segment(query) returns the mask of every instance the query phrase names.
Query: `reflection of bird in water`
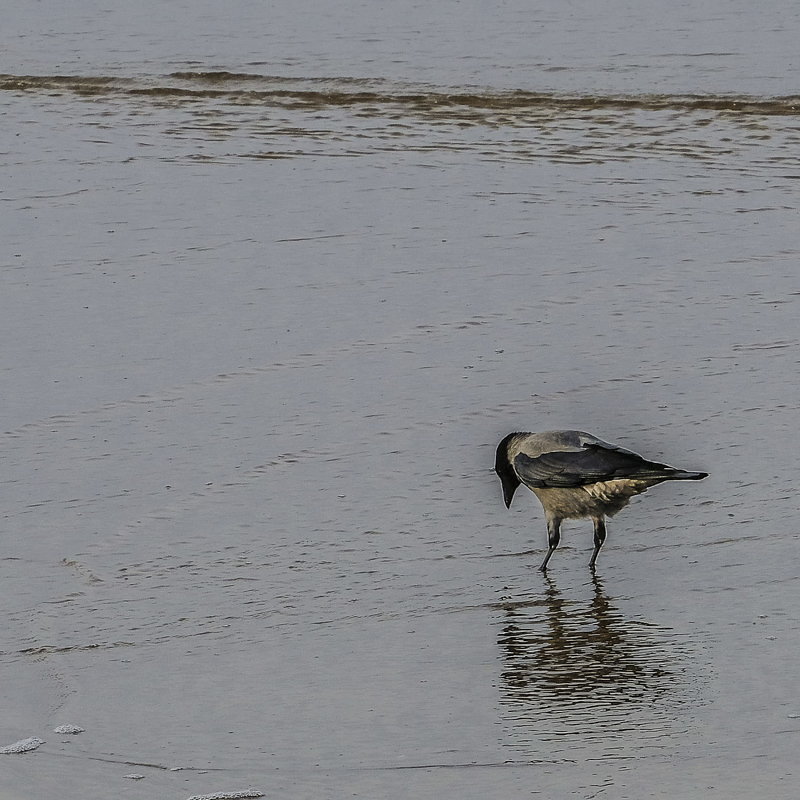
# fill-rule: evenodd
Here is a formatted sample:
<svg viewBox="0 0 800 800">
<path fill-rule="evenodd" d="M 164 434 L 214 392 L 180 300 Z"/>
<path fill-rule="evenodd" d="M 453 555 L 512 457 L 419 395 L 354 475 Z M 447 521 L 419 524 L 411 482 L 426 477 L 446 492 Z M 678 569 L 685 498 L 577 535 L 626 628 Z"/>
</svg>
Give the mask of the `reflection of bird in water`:
<svg viewBox="0 0 800 800">
<path fill-rule="evenodd" d="M 593 595 L 587 604 L 565 599 L 551 579 L 543 601 L 497 604 L 506 616 L 497 640 L 504 663 L 500 685 L 503 702 L 517 723 L 538 728 L 563 726 L 562 733 L 575 729 L 618 730 L 637 726 L 636 712 L 652 717 L 653 713 L 669 715 L 675 702 L 675 691 L 680 683 L 680 671 L 675 664 L 678 654 L 652 636 L 652 628 L 625 618 L 604 592 L 600 581 L 593 575 Z M 658 703 L 669 695 L 671 704 Z"/>
<path fill-rule="evenodd" d="M 628 504 L 632 497 L 659 483 L 669 480 L 699 480 L 707 477 L 707 473 L 683 471 L 664 464 L 648 461 L 635 453 L 581 431 L 564 430 L 539 433 L 511 433 L 501 441 L 496 452 L 495 470 L 502 482 L 505 504 L 509 508 L 515 491 L 522 482 L 540 499 L 545 512 L 550 549 L 539 569 L 546 570 L 548 562 L 559 543 L 561 523 L 565 519 L 592 518 L 594 526 L 594 549 L 589 566 L 593 568 L 606 536 L 605 516 L 613 516 Z"/>
</svg>

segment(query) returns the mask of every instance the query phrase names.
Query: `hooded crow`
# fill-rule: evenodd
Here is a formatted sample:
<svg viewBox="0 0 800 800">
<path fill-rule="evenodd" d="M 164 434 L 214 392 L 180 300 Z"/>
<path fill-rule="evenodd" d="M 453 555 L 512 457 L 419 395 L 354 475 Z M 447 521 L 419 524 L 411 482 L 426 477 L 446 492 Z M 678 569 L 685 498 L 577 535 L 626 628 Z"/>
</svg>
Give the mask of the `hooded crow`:
<svg viewBox="0 0 800 800">
<path fill-rule="evenodd" d="M 540 569 L 545 572 L 549 560 L 560 541 L 560 526 L 564 519 L 591 518 L 594 525 L 594 549 L 590 562 L 592 569 L 606 537 L 605 516 L 613 516 L 627 505 L 632 497 L 663 481 L 672 480 L 699 480 L 707 477 L 707 473 L 686 471 L 646 460 L 637 454 L 581 431 L 566 430 L 535 433 L 517 432 L 507 435 L 497 447 L 495 469 L 502 483 L 505 505 L 509 508 L 517 487 L 523 483 L 535 494 L 543 506 L 547 525 L 549 549 Z"/>
</svg>

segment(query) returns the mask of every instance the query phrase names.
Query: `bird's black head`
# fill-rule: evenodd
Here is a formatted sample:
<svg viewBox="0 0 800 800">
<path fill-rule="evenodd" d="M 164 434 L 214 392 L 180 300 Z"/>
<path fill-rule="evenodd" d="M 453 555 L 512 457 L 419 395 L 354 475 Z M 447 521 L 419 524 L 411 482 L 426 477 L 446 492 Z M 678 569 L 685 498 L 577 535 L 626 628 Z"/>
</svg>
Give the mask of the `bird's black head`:
<svg viewBox="0 0 800 800">
<path fill-rule="evenodd" d="M 519 434 L 515 433 L 511 433 L 504 438 L 497 447 L 495 465 L 495 470 L 502 484 L 505 506 L 509 508 L 516 490 L 520 483 L 509 457 L 509 443 Z"/>
</svg>

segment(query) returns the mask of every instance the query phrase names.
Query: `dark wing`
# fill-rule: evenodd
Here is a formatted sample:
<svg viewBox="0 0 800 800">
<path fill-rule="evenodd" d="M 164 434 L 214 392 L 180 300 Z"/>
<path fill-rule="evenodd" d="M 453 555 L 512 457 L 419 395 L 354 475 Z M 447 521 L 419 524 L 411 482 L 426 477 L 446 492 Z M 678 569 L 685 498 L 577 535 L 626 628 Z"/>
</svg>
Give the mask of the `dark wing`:
<svg viewBox="0 0 800 800">
<path fill-rule="evenodd" d="M 521 481 L 531 488 L 563 488 L 578 487 L 604 481 L 623 479 L 657 481 L 676 476 L 680 471 L 666 465 L 648 461 L 629 451 L 607 448 L 597 445 L 586 445 L 581 451 L 555 451 L 533 458 L 523 453 L 518 454 L 514 461 L 514 468 Z"/>
</svg>

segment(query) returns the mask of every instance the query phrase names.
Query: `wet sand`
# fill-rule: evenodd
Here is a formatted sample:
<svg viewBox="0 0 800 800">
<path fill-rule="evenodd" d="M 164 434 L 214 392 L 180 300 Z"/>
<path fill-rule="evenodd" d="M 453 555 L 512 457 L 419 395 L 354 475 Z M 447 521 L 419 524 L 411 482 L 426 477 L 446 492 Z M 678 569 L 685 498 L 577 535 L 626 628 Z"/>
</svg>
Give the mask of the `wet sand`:
<svg viewBox="0 0 800 800">
<path fill-rule="evenodd" d="M 174 78 L 187 64 L 127 74 L 121 60 L 113 84 L 87 94 L 82 84 L 5 86 L 7 129 L 20 133 L 5 147 L 0 371 L 5 377 L 1 580 L 6 621 L 0 645 L 1 746 L 35 735 L 46 742 L 33 753 L 1 756 L 3 798 L 174 797 L 258 789 L 268 797 L 657 797 L 794 798 L 800 714 L 793 666 L 799 638 L 792 607 L 798 588 L 796 504 L 798 297 L 796 216 L 797 124 L 790 102 L 741 110 L 667 104 L 565 108 L 558 98 L 497 109 L 498 87 L 465 89 L 471 104 L 416 103 L 405 84 L 383 79 L 379 94 L 360 98 L 351 82 L 326 79 L 335 99 L 308 101 L 308 77 L 281 84 L 283 101 L 265 100 L 263 77 L 205 76 Z M 702 483 L 658 486 L 614 519 L 594 577 L 589 570 L 591 523 L 570 522 L 546 577 L 536 570 L 547 542 L 541 508 L 527 492 L 507 512 L 492 466 L 496 444 L 509 430 L 582 428 L 657 460 L 711 473 Z M 52 733 L 65 722 L 86 728 L 78 736 Z"/>
</svg>

